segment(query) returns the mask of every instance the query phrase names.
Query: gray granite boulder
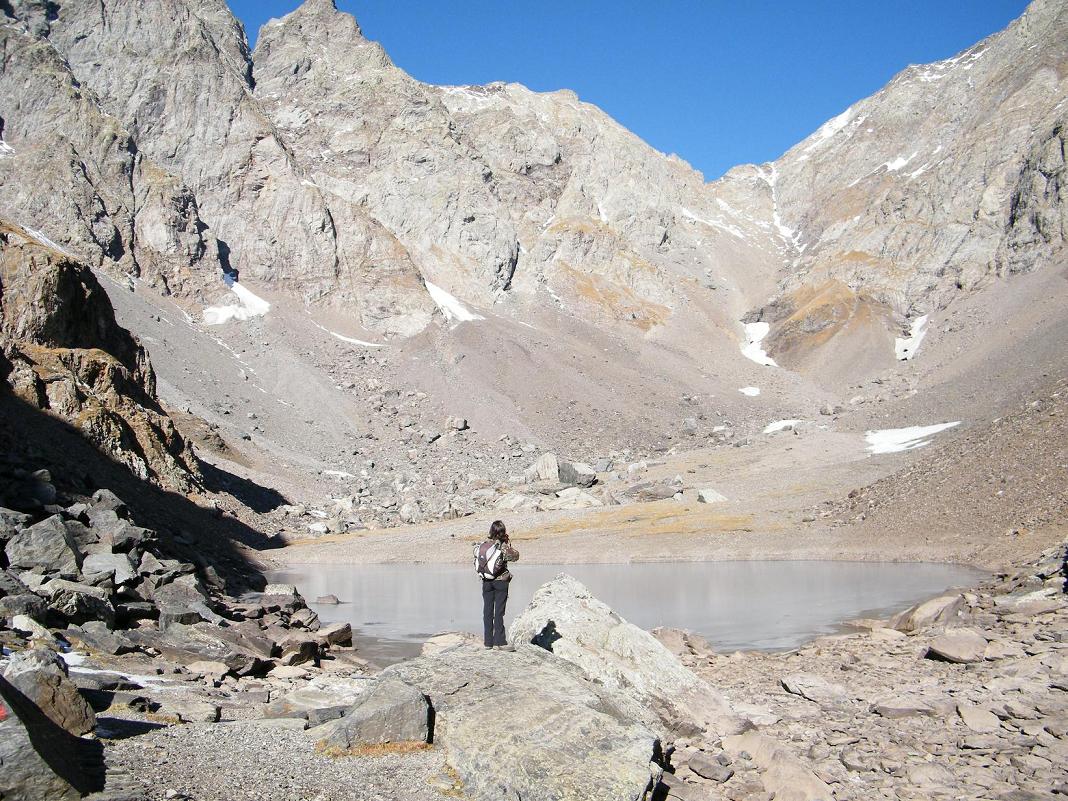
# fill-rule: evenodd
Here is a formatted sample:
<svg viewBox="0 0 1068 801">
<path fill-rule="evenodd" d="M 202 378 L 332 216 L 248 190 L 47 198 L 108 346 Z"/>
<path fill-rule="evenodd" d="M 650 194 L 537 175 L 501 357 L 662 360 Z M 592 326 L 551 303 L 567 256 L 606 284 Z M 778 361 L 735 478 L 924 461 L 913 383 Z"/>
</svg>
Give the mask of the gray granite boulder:
<svg viewBox="0 0 1068 801">
<path fill-rule="evenodd" d="M 363 746 L 390 743 L 426 743 L 430 736 L 429 721 L 430 709 L 425 696 L 411 685 L 392 677 L 384 677 L 356 701 L 343 717 L 317 728 L 319 746 L 330 751 L 337 749 L 343 751 Z"/>
<path fill-rule="evenodd" d="M 60 579 L 53 579 L 42 586 L 42 590 L 49 599 L 49 609 L 70 623 L 78 624 L 94 620 L 103 621 L 109 628 L 114 626 L 115 611 L 109 597 L 109 593 L 102 588 Z"/>
<path fill-rule="evenodd" d="M 48 572 L 57 573 L 63 577 L 77 578 L 82 561 L 82 556 L 74 539 L 68 531 L 59 515 L 54 515 L 36 524 L 27 527 L 10 538 L 5 549 L 9 563 L 12 567 L 30 570 L 35 569 Z"/>
<path fill-rule="evenodd" d="M 890 628 L 905 632 L 917 631 L 936 624 L 945 624 L 955 619 L 963 607 L 964 599 L 959 593 L 941 596 L 927 600 L 907 609 L 891 618 L 889 622 Z"/>
<path fill-rule="evenodd" d="M 529 606 L 512 624 L 509 637 L 514 644 L 527 643 L 537 645 L 578 666 L 592 679 L 629 696 L 644 708 L 652 711 L 660 721 L 659 729 L 665 738 L 703 733 L 722 735 L 740 732 L 745 726 L 744 720 L 732 713 L 721 694 L 687 668 L 654 636 L 625 620 L 596 598 L 580 582 L 565 574 L 561 574 L 537 590 Z"/>
<path fill-rule="evenodd" d="M 71 734 L 56 724 L 23 693 L 4 678 L 0 676 L 0 798 L 13 801 L 78 801 L 84 794 L 103 788 L 102 747 L 98 741 L 87 741 Z"/>
<path fill-rule="evenodd" d="M 77 687 L 68 677 L 66 664 L 52 651 L 43 649 L 35 649 L 14 654 L 3 673 L 4 678 L 18 691 L 37 706 L 50 720 L 72 734 L 80 736 L 93 730 L 96 725 L 95 715 L 86 700 L 79 694 Z"/>
<path fill-rule="evenodd" d="M 461 644 L 430 657 L 422 657 L 392 666 L 382 672 L 382 679 L 397 678 L 427 696 L 434 711 L 433 743 L 445 750 L 446 761 L 463 782 L 465 796 L 476 801 L 506 798 L 526 798 L 550 801 L 638 801 L 646 797 L 662 771 L 653 761 L 660 746 L 647 712 L 627 696 L 589 678 L 578 667 L 540 648 L 520 646 L 514 654 Z"/>
<path fill-rule="evenodd" d="M 928 648 L 926 657 L 957 663 L 975 663 L 984 661 L 987 644 L 987 640 L 978 632 L 972 629 L 961 628 L 949 630 L 933 639 Z"/>
</svg>

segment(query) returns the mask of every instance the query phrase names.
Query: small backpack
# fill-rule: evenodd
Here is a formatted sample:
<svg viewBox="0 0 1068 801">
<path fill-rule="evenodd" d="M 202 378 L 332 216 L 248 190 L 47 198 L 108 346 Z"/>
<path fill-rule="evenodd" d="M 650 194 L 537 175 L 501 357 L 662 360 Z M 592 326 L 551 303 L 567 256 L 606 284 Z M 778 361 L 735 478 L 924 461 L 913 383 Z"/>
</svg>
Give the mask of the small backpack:
<svg viewBox="0 0 1068 801">
<path fill-rule="evenodd" d="M 506 570 L 506 562 L 501 544 L 496 539 L 482 543 L 476 547 L 474 554 L 474 565 L 476 573 L 484 580 L 490 581 L 499 577 Z"/>
</svg>

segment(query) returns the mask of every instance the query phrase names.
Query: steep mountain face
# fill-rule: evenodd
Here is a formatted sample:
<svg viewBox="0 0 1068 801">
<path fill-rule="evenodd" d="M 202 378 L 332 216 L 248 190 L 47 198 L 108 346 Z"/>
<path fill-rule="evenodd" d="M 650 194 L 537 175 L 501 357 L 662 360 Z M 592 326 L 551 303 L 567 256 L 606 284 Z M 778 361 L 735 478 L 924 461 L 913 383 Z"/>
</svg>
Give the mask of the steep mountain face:
<svg viewBox="0 0 1068 801">
<path fill-rule="evenodd" d="M 426 277 L 479 306 L 508 301 L 558 302 L 602 319 L 625 321 L 645 332 L 665 322 L 700 282 L 741 284 L 746 289 L 760 286 L 751 268 L 777 251 L 777 242 L 755 218 L 728 223 L 698 174 L 677 159 L 665 158 L 569 91 L 538 95 L 518 85 L 493 84 L 486 87 L 436 87 L 418 83 L 392 64 L 380 46 L 365 39 L 353 17 L 338 12 L 330 0 L 311 0 L 289 15 L 264 27 L 253 55 L 256 96 L 304 164 L 315 186 L 366 208 L 404 243 Z"/>
<path fill-rule="evenodd" d="M 792 229 L 792 266 L 777 299 L 762 315 L 774 328 L 768 346 L 787 367 L 815 372 L 832 360 L 879 366 L 864 350 L 877 346 L 884 364 L 894 357 L 892 337 L 906 331 L 918 316 L 945 308 L 959 293 L 989 286 L 996 277 L 1034 270 L 1054 263 L 1064 250 L 1065 125 L 1068 112 L 1068 5 L 1040 0 L 1008 28 L 947 61 L 905 69 L 880 92 L 850 107 L 761 172 L 774 192 L 776 213 L 783 226 Z"/>
<path fill-rule="evenodd" d="M 91 89 L 103 109 L 124 122 L 141 151 L 193 189 L 207 225 L 220 240 L 223 264 L 299 297 L 340 310 L 367 331 L 411 335 L 425 327 L 435 306 L 422 285 L 424 278 L 481 307 L 531 311 L 554 306 L 600 323 L 668 337 L 677 324 L 716 340 L 737 340 L 739 317 L 773 324 L 767 346 L 785 366 L 831 379 L 872 372 L 893 362 L 893 341 L 912 317 L 944 306 L 960 290 L 1052 259 L 1063 245 L 1063 137 L 1066 12 L 1060 3 L 1038 2 L 1010 28 L 949 61 L 906 70 L 878 94 L 855 105 L 770 165 L 740 167 L 710 187 L 686 164 L 658 153 L 569 92 L 537 94 L 517 85 L 436 88 L 411 79 L 330 0 L 313 0 L 264 27 L 253 55 L 223 0 L 122 0 L 102 6 L 90 0 L 15 4 L 16 16 L 61 53 L 75 79 Z"/>
<path fill-rule="evenodd" d="M 94 266 L 105 266 L 140 276 L 164 291 L 178 291 L 193 286 L 196 273 L 217 270 L 216 244 L 200 218 L 195 197 L 180 181 L 143 155 L 120 120 L 103 112 L 93 93 L 80 84 L 56 49 L 17 20 L 0 16 L 0 51 L 4 55 L 0 76 L 0 215 L 41 232 Z"/>
<path fill-rule="evenodd" d="M 140 148 L 193 189 L 202 205 L 204 218 L 220 240 L 223 266 L 267 281 L 309 302 L 325 300 L 353 314 L 364 328 L 398 334 L 413 334 L 428 323 L 433 306 L 405 249 L 358 206 L 326 194 L 307 180 L 303 167 L 252 95 L 252 66 L 243 30 L 222 0 L 132 0 L 101 4 L 87 0 L 52 3 L 57 12 L 47 35 L 80 81 L 94 90 L 104 108 L 127 122 Z"/>
<path fill-rule="evenodd" d="M 196 459 L 157 400 L 154 373 L 141 343 L 116 324 L 111 304 L 90 270 L 57 248 L 0 218 L 0 369 L 9 391 L 26 403 L 67 421 L 113 460 L 128 467 L 139 478 L 150 479 L 165 489 L 190 490 L 200 479 Z"/>
<path fill-rule="evenodd" d="M 736 316 L 767 295 L 783 242 L 770 223 L 770 191 L 750 200 L 756 207 L 734 215 L 724 199 L 709 197 L 700 175 L 678 160 L 661 155 L 568 91 L 539 96 L 519 86 L 435 87 L 419 84 L 393 65 L 380 46 L 365 39 L 352 16 L 338 12 L 330 0 L 311 0 L 281 20 L 265 26 L 251 61 L 239 27 L 220 0 L 97 3 L 75 0 L 55 4 L 55 20 L 38 25 L 106 110 L 127 122 L 140 149 L 192 188 L 230 266 L 303 298 L 344 309 L 368 330 L 411 335 L 425 326 L 434 307 L 422 285 L 422 276 L 481 306 L 512 299 L 559 305 L 606 322 L 618 321 L 646 333 L 674 316 L 697 317 L 713 285 L 729 296 L 712 327 L 737 336 Z"/>
</svg>

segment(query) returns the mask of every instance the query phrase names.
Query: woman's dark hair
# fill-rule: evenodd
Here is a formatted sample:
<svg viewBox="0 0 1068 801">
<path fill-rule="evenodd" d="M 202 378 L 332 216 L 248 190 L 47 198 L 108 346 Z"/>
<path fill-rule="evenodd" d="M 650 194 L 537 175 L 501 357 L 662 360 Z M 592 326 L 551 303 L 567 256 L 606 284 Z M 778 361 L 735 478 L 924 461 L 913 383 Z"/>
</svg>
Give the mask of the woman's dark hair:
<svg viewBox="0 0 1068 801">
<path fill-rule="evenodd" d="M 503 542 L 507 536 L 506 527 L 503 521 L 499 520 L 494 520 L 490 527 L 489 539 Z"/>
</svg>

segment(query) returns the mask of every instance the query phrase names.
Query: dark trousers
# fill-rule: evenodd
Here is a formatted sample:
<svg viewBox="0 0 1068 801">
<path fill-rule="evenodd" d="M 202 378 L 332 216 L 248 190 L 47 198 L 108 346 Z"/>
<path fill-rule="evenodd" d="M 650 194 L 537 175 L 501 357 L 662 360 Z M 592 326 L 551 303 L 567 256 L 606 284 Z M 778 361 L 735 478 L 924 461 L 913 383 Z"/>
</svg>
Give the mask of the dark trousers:
<svg viewBox="0 0 1068 801">
<path fill-rule="evenodd" d="M 503 620 L 508 596 L 509 584 L 507 580 L 498 579 L 491 581 L 483 580 L 482 585 L 484 629 L 484 643 L 486 647 L 507 645 Z"/>
</svg>

